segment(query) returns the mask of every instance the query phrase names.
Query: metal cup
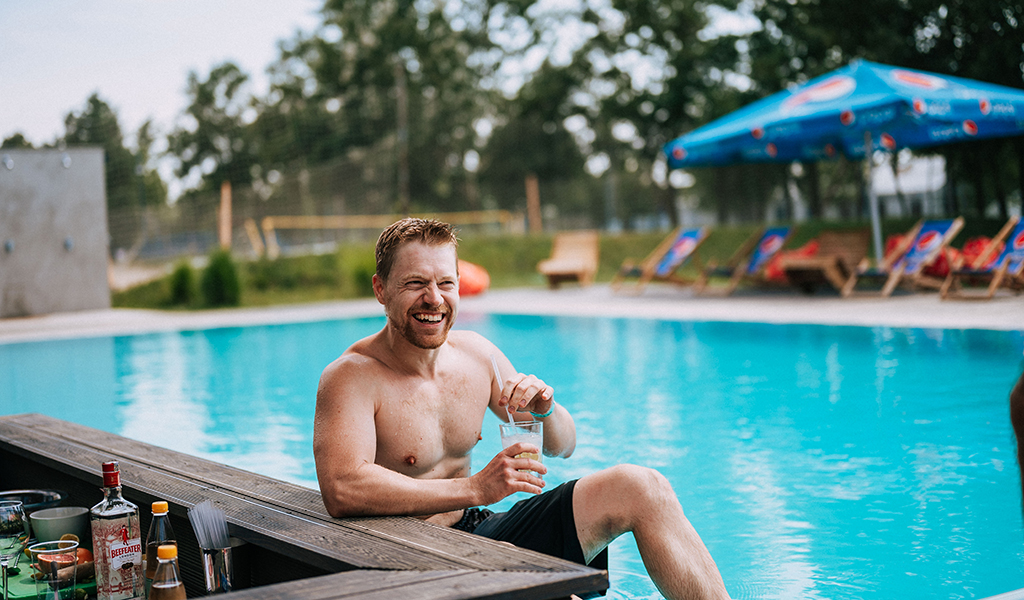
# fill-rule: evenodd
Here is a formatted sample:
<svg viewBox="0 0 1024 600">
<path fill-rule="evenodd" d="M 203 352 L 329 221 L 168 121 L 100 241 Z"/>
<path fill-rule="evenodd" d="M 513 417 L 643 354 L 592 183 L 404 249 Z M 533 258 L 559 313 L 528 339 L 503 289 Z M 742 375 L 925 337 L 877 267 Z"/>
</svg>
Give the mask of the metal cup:
<svg viewBox="0 0 1024 600">
<path fill-rule="evenodd" d="M 232 558 L 232 547 L 211 549 L 201 548 L 204 581 L 208 594 L 215 594 L 231 592 L 234 588 L 234 570 Z"/>
</svg>

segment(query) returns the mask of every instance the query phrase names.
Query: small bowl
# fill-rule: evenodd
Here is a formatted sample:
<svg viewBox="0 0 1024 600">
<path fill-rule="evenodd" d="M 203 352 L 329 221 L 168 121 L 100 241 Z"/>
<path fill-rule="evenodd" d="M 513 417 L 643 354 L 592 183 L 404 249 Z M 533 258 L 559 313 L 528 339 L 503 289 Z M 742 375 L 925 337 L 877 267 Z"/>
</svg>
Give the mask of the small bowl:
<svg viewBox="0 0 1024 600">
<path fill-rule="evenodd" d="M 91 546 L 91 533 L 88 509 L 83 507 L 56 507 L 35 511 L 30 515 L 31 527 L 38 542 L 56 541 L 66 534 L 70 533 L 77 536 L 82 547 Z"/>
</svg>

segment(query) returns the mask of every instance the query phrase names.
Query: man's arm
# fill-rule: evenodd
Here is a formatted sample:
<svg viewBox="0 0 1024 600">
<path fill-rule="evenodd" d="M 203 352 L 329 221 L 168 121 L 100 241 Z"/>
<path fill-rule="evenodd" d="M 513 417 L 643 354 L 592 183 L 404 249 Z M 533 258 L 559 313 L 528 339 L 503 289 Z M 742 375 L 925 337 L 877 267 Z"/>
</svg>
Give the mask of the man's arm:
<svg viewBox="0 0 1024 600">
<path fill-rule="evenodd" d="M 333 517 L 380 515 L 428 515 L 496 502 L 517 491 L 540 493 L 544 481 L 524 469 L 545 472 L 543 466 L 529 459 L 516 459 L 514 455 L 524 451 L 517 445 L 502 451 L 483 470 L 471 477 L 448 479 L 415 479 L 376 464 L 375 394 L 370 378 L 366 376 L 368 357 L 347 355 L 329 365 L 322 375 L 317 395 L 313 445 L 318 480 L 325 507 Z"/>
<path fill-rule="evenodd" d="M 534 417 L 528 413 L 547 414 L 550 410 L 550 415 L 537 419 L 543 422 L 543 435 L 544 453 L 549 456 L 570 457 L 575 448 L 576 436 L 574 421 L 566 409 L 555 401 L 553 389 L 535 376 L 518 373 L 504 354 L 494 346 L 493 352 L 503 379 L 493 386 L 490 408 L 502 421 L 508 421 L 508 406 L 511 406 L 517 420 L 529 420 Z"/>
</svg>

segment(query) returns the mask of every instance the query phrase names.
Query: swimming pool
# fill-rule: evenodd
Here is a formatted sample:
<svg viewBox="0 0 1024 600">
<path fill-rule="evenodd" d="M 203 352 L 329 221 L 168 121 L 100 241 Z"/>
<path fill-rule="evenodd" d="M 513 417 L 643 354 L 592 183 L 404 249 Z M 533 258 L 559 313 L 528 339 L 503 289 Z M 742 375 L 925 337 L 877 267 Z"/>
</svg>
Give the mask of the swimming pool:
<svg viewBox="0 0 1024 600">
<path fill-rule="evenodd" d="M 1006 397 L 1020 371 L 1024 335 L 1008 332 L 682 322 L 640 319 L 463 315 L 459 324 L 494 339 L 521 371 L 536 373 L 556 388 L 556 397 L 574 413 L 580 442 L 570 460 L 548 459 L 550 485 L 623 461 L 655 467 L 671 480 L 686 511 L 712 553 L 734 598 L 979 598 L 1024 587 L 1024 523 Z M 0 345 L 0 414 L 40 412 L 316 488 L 310 441 L 315 392 L 321 369 L 352 342 L 381 328 L 381 317 L 325 322 Z M 610 598 L 659 598 L 644 571 L 631 537 L 612 544 Z M 479 469 L 498 451 L 497 419 L 489 415 L 474 463 Z"/>
</svg>

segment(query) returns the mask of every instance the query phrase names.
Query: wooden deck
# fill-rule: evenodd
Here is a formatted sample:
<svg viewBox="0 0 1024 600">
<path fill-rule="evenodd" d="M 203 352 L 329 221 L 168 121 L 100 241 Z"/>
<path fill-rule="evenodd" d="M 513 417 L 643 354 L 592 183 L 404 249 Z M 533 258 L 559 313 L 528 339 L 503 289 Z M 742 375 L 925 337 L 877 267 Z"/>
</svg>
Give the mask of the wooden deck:
<svg viewBox="0 0 1024 600">
<path fill-rule="evenodd" d="M 234 592 L 230 597 L 316 600 L 346 598 L 470 599 L 474 598 L 531 599 L 567 598 L 570 594 L 585 596 L 608 589 L 608 573 L 406 517 L 331 519 L 317 491 L 36 413 L 0 417 L 0 489 L 58 489 L 68 493 L 64 506 L 91 506 L 100 500 L 101 463 L 119 460 L 124 496 L 142 508 L 142 531 L 148 531 L 150 516 L 148 508 L 154 500 L 167 500 L 179 547 L 179 557 L 189 598 L 204 595 L 198 547 L 186 510 L 202 500 L 210 499 L 227 513 L 230 534 L 245 543 L 234 552 L 241 587 L 249 588 Z"/>
</svg>

